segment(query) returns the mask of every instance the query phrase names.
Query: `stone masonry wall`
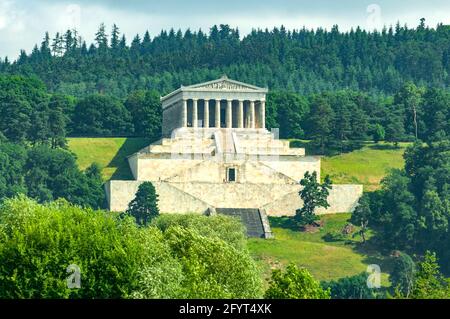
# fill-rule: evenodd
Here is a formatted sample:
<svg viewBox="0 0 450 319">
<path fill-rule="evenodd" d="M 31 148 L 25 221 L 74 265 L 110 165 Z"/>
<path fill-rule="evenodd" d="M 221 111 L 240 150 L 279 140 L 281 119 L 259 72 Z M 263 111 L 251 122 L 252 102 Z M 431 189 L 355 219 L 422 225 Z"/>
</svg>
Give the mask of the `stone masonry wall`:
<svg viewBox="0 0 450 319">
<path fill-rule="evenodd" d="M 163 110 L 163 116 L 162 131 L 163 137 L 170 137 L 173 130 L 177 128 L 182 127 L 182 103 L 178 103 L 168 108 Z"/>
<path fill-rule="evenodd" d="M 160 211 L 164 213 L 186 213 L 190 212 L 203 213 L 210 207 L 219 208 L 264 208 L 268 216 L 294 215 L 297 208 L 301 207 L 302 203 L 298 194 L 301 186 L 297 184 L 250 184 L 228 183 L 204 183 L 198 182 L 184 183 L 153 182 L 159 197 L 159 203 Z M 330 209 L 317 211 L 320 214 L 340 213 L 353 211 L 363 190 L 361 185 L 334 185 L 329 197 Z M 110 181 L 106 186 L 107 195 L 111 211 L 125 211 L 129 203 L 133 199 L 138 187 L 143 182 L 135 181 Z"/>
<path fill-rule="evenodd" d="M 178 189 L 173 187 L 168 183 L 160 182 L 153 182 L 153 184 L 159 197 L 159 208 L 162 213 L 190 213 L 194 212 L 203 213 L 210 207 L 205 203 L 195 198 L 188 194 L 182 192 Z M 110 211 L 121 212 L 125 211 L 128 207 L 128 205 L 134 198 L 138 188 L 142 181 L 123 181 L 113 180 L 105 184 L 105 188 Z"/>
<path fill-rule="evenodd" d="M 208 160 L 175 159 L 165 158 L 158 159 L 152 158 L 139 158 L 135 164 L 133 157 L 129 159 L 133 174 L 137 180 L 148 181 L 168 181 L 176 183 L 206 182 L 215 183 L 222 183 L 226 177 L 226 169 L 234 166 L 237 170 L 237 182 L 242 183 L 267 184 L 289 184 L 296 183 L 302 179 L 306 171 L 316 171 L 320 179 L 320 159 L 315 157 L 301 157 L 294 160 L 263 161 L 239 160 L 222 161 Z M 135 169 L 138 173 L 134 173 Z"/>
</svg>

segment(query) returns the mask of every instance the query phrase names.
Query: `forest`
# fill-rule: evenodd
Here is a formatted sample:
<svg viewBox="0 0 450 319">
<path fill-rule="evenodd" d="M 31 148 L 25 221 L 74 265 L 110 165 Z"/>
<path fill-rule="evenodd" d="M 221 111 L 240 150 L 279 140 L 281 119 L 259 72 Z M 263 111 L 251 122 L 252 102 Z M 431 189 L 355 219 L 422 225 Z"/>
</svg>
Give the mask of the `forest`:
<svg viewBox="0 0 450 319">
<path fill-rule="evenodd" d="M 5 57 L 0 60 L 0 257 L 29 265 L 18 275 L 9 263 L 0 264 L 0 298 L 91 298 L 98 297 L 149 298 L 160 297 L 177 298 L 305 297 L 296 291 L 280 293 L 280 285 L 298 275 L 312 286 L 313 298 L 352 298 L 363 277 L 357 276 L 319 285 L 304 270 L 290 264 L 284 272 L 275 272 L 269 288 L 264 295 L 260 275 L 246 248 L 243 232 L 230 220 L 198 220 L 194 217 L 158 217 L 147 227 L 138 227 L 131 219 L 107 215 L 100 169 L 95 163 L 82 172 L 77 166 L 75 156 L 67 147 L 66 137 L 143 137 L 158 139 L 161 133 L 161 96 L 183 85 L 215 79 L 225 74 L 234 79 L 268 88 L 266 121 L 268 129 L 278 129 L 282 139 L 307 140 L 316 154 L 332 155 L 352 151 L 368 141 L 390 143 L 378 147 L 396 147 L 399 142 L 412 142 L 405 154 L 405 168 L 389 172 L 378 190 L 365 193 L 351 218 L 353 224 L 361 227 L 360 233 L 373 232 L 368 243 L 385 249 L 402 251 L 391 276 L 392 296 L 401 298 L 446 297 L 450 295 L 449 265 L 450 221 L 450 26 L 427 27 L 423 18 L 415 29 L 398 25 L 370 33 L 359 28 L 342 33 L 336 26 L 329 30 L 287 30 L 283 27 L 266 30 L 255 30 L 241 38 L 238 30 L 227 25 L 213 26 L 209 31 L 169 30 L 153 37 L 147 32 L 128 41 L 115 24 L 110 33 L 102 23 L 92 44 L 86 43 L 75 29 L 45 37 L 29 54 L 23 51 L 15 62 Z M 65 265 L 75 255 L 81 265 L 96 265 L 88 274 L 86 288 L 77 292 L 66 290 L 54 276 L 65 271 L 58 262 Z M 97 248 L 89 252 L 83 239 L 87 229 L 92 229 L 90 243 Z M 32 237 L 36 246 L 49 248 L 41 250 L 30 247 L 19 250 Z M 230 272 L 220 274 L 210 265 L 219 265 Z M 370 292 L 362 291 L 359 297 L 376 298 Z M 102 268 L 109 259 L 114 261 L 110 268 Z M 34 278 L 36 268 L 42 270 L 39 278 Z M 67 251 L 61 252 L 58 245 L 66 245 Z M 160 259 L 148 250 L 161 252 Z M 110 241 L 116 241 L 117 250 L 112 248 Z M 105 238 L 104 229 L 110 230 Z"/>
<path fill-rule="evenodd" d="M 341 33 L 336 25 L 331 30 L 315 29 L 286 30 L 283 26 L 269 30 L 254 30 L 249 34 L 242 37 L 238 30 L 226 25 L 212 26 L 209 32 L 185 30 L 164 30 L 152 37 L 148 31 L 129 40 L 122 35 L 115 24 L 110 31 L 102 24 L 95 35 L 95 43 L 87 44 L 76 30 L 58 33 L 52 37 L 47 33 L 31 52 L 22 51 L 16 62 L 4 57 L 0 64 L 0 73 L 35 75 L 44 81 L 50 91 L 80 97 L 95 93 L 103 93 L 124 99 L 132 90 L 156 90 L 164 95 L 177 88 L 182 84 L 187 85 L 217 78 L 224 74 L 244 82 L 276 90 L 284 90 L 305 94 L 342 89 L 360 90 L 374 94 L 392 94 L 398 91 L 406 81 L 410 81 L 419 86 L 448 87 L 450 83 L 450 26 L 440 24 L 435 28 L 427 27 L 423 18 L 417 27 L 411 28 L 398 24 L 393 27 L 387 27 L 380 31 L 369 32 L 359 28 Z"/>
</svg>

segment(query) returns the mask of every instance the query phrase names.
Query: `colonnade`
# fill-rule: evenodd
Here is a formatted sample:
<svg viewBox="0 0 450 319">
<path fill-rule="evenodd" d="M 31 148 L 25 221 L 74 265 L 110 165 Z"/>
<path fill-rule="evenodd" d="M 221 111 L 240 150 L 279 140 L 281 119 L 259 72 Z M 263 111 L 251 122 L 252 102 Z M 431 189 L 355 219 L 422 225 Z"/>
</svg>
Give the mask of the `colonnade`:
<svg viewBox="0 0 450 319">
<path fill-rule="evenodd" d="M 202 99 L 182 99 L 182 127 L 225 128 L 265 128 L 265 100 L 224 100 L 218 99 L 214 100 Z"/>
</svg>

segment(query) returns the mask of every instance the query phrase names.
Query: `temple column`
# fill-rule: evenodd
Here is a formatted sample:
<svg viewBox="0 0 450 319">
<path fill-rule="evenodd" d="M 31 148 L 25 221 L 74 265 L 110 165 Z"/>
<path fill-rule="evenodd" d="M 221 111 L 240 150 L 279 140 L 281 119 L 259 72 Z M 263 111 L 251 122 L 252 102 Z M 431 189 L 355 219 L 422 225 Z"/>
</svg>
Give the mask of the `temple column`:
<svg viewBox="0 0 450 319">
<path fill-rule="evenodd" d="M 220 104 L 220 100 L 216 100 L 215 111 L 215 126 L 216 128 L 220 128 L 221 126 L 221 119 Z"/>
<path fill-rule="evenodd" d="M 254 101 L 250 101 L 250 128 L 254 129 L 255 127 L 255 103 Z"/>
<path fill-rule="evenodd" d="M 227 100 L 226 118 L 226 127 L 228 128 L 232 128 L 232 100 Z"/>
<path fill-rule="evenodd" d="M 198 127 L 198 108 L 197 99 L 193 99 L 193 121 L 192 125 L 194 128 Z"/>
<path fill-rule="evenodd" d="M 265 102 L 266 104 L 265 100 L 261 100 L 260 109 L 260 113 L 261 119 L 260 124 L 261 122 L 261 128 L 265 129 L 266 128 L 265 123 Z"/>
<path fill-rule="evenodd" d="M 187 100 L 185 99 L 183 99 L 182 104 L 182 127 L 187 127 Z"/>
<path fill-rule="evenodd" d="M 205 128 L 209 128 L 209 100 L 204 100 L 204 123 L 203 127 Z"/>
<path fill-rule="evenodd" d="M 244 126 L 244 102 L 243 100 L 239 100 L 238 118 L 238 128 L 243 128 Z"/>
</svg>

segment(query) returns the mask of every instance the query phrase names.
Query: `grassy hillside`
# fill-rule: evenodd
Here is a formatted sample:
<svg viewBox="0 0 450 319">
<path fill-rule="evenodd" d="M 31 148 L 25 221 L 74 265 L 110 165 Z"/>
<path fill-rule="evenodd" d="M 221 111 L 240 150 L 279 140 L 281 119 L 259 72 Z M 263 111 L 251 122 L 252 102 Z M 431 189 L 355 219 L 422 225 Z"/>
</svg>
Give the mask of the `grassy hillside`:
<svg viewBox="0 0 450 319">
<path fill-rule="evenodd" d="M 371 191 L 377 189 L 381 180 L 391 168 L 402 168 L 404 165 L 403 154 L 408 144 L 404 143 L 400 144 L 399 148 L 395 148 L 388 144 L 381 143 L 377 144 L 370 143 L 361 149 L 348 153 L 330 157 L 324 157 L 322 160 L 322 170 L 321 174 L 323 177 L 328 174 L 335 184 L 341 184 L 349 183 L 356 184 L 364 184 L 364 191 Z"/>
<path fill-rule="evenodd" d="M 68 144 L 70 149 L 77 157 L 77 163 L 81 169 L 85 169 L 94 162 L 98 163 L 102 168 L 102 174 L 105 181 L 112 178 L 124 180 L 133 179 L 127 162 L 126 157 L 138 151 L 146 146 L 151 142 L 149 139 L 141 138 L 68 138 Z"/>
<path fill-rule="evenodd" d="M 334 183 L 340 184 L 345 183 L 354 183 L 363 184 L 366 191 L 377 189 L 380 181 L 390 169 L 403 167 L 404 163 L 402 156 L 407 145 L 406 143 L 401 144 L 399 148 L 393 148 L 388 144 L 381 143 L 377 144 L 369 143 L 363 148 L 349 153 L 336 156 L 322 158 L 322 176 L 330 175 Z M 128 156 L 148 145 L 152 141 L 144 138 L 69 138 L 68 141 L 70 149 L 76 154 L 78 163 L 83 170 L 94 162 L 99 163 L 103 169 L 103 176 L 105 180 L 113 179 L 132 179 L 126 158 Z"/>
<path fill-rule="evenodd" d="M 271 223 L 275 238 L 270 240 L 254 239 L 249 239 L 249 247 L 253 255 L 263 268 L 266 279 L 270 277 L 271 269 L 284 266 L 290 262 L 293 262 L 308 269 L 317 280 L 330 280 L 358 274 L 366 271 L 368 265 L 374 263 L 380 265 L 383 272 L 382 279 L 383 285 L 388 285 L 388 274 L 389 264 L 384 257 L 375 251 L 360 245 L 359 238 L 352 239 L 350 234 L 345 241 L 327 242 L 323 237 L 330 232 L 340 232 L 349 219 L 350 214 L 323 215 L 324 226 L 316 233 L 307 233 L 292 230 L 281 226 L 280 218 L 271 218 Z"/>
</svg>

